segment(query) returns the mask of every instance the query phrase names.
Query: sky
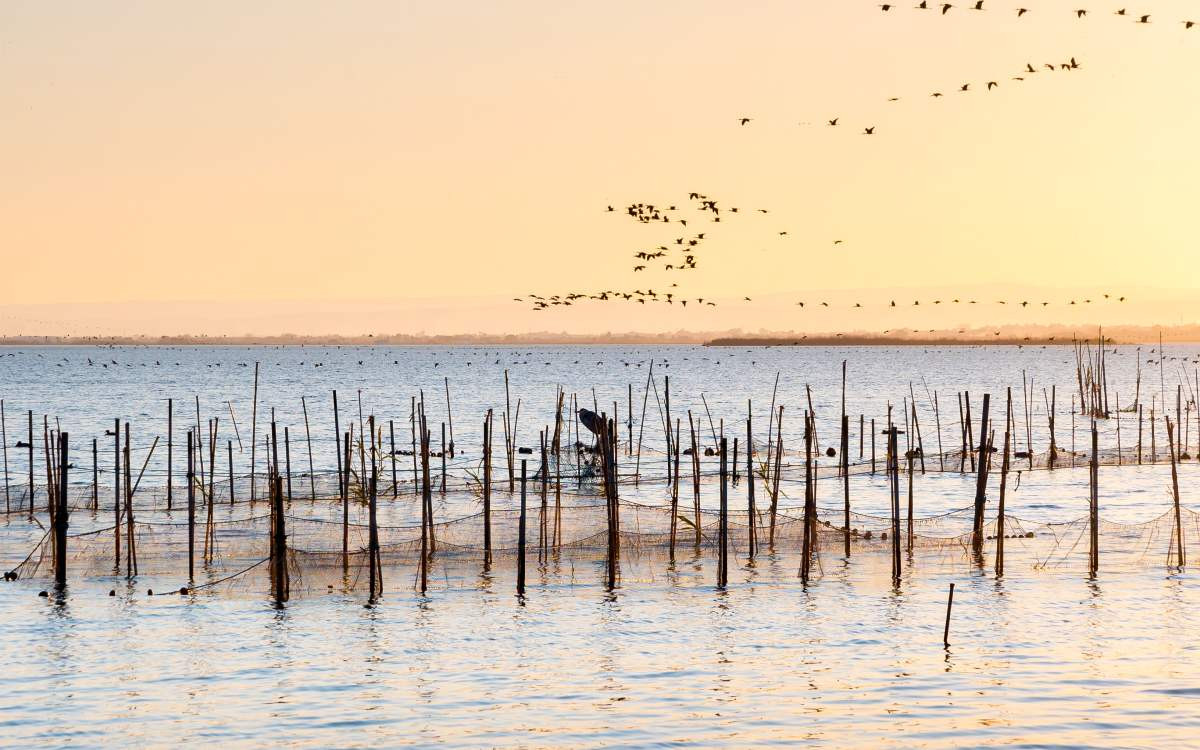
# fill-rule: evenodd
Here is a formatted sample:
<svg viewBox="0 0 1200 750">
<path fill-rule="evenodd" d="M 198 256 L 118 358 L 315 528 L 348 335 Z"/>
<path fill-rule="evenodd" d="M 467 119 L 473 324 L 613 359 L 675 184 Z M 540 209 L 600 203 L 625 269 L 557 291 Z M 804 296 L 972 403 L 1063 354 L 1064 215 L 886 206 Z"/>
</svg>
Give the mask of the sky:
<svg viewBox="0 0 1200 750">
<path fill-rule="evenodd" d="M 1183 28 L 1200 10 L 1185 2 L 1153 2 L 1129 11 L 1152 14 L 1148 25 L 1087 0 L 1072 5 L 1054 2 L 985 3 L 985 10 L 920 11 L 906 0 L 885 13 L 873 2 L 398 2 L 13 2 L 0 4 L 0 219 L 3 235 L 0 323 L 7 333 L 309 333 L 728 329 L 882 329 L 901 322 L 888 306 L 853 310 L 850 300 L 952 294 L 1055 300 L 1039 310 L 993 305 L 951 314 L 906 311 L 903 324 L 1196 322 L 1200 292 L 1194 225 L 1200 118 L 1200 28 Z M 694 271 L 634 270 L 634 256 L 684 234 L 678 224 L 643 225 L 620 212 L 633 202 L 689 207 L 692 190 L 742 212 L 715 224 L 701 212 L 687 230 L 706 233 Z M 512 297 L 668 287 L 680 298 L 719 300 L 716 308 L 593 302 L 535 312 Z M 1070 311 L 1068 297 L 1128 296 L 1126 305 Z M 837 296 L 846 304 L 816 315 L 794 301 Z M 1075 57 L 1078 70 L 1044 70 Z M 1040 71 L 1016 82 L 1028 62 Z"/>
</svg>

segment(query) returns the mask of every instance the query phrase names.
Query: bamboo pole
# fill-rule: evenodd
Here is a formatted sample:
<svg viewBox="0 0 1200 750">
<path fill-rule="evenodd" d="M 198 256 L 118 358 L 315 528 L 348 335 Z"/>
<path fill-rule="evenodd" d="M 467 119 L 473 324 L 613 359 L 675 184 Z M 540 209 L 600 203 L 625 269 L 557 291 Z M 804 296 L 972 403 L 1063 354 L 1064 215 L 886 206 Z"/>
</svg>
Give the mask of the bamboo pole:
<svg viewBox="0 0 1200 750">
<path fill-rule="evenodd" d="M 121 467 L 120 434 L 120 419 L 115 418 L 113 434 L 114 438 L 114 535 L 114 574 L 119 573 L 121 564 L 121 535 L 122 499 L 120 483 Z"/>
<path fill-rule="evenodd" d="M 525 458 L 520 460 L 520 504 L 518 532 L 517 576 L 516 589 L 518 597 L 524 597 L 526 584 L 526 528 L 527 506 L 527 489 L 526 484 L 527 462 Z"/>
<path fill-rule="evenodd" d="M 306 403 L 306 399 L 303 395 L 301 398 L 303 415 L 305 424 L 306 440 L 309 467 L 310 493 L 311 500 L 315 502 L 316 498 L 315 487 L 315 475 L 312 446 L 311 432 Z M 232 493 L 232 478 L 231 480 L 231 495 Z"/>
<path fill-rule="evenodd" d="M 1171 451 L 1171 469 L 1173 504 L 1175 523 L 1172 538 L 1177 553 L 1176 558 L 1176 565 L 1181 568 L 1185 565 L 1185 548 L 1181 515 L 1179 483 L 1176 464 L 1173 428 L 1169 418 L 1167 424 L 1167 433 Z M 1170 546 L 1168 552 L 1168 565 L 1170 565 Z"/>
<path fill-rule="evenodd" d="M 722 437 L 720 441 L 720 484 L 718 546 L 718 588 L 726 588 L 728 581 L 728 502 L 727 445 L 726 438 Z"/>
<path fill-rule="evenodd" d="M 55 546 L 54 563 L 56 588 L 61 591 L 65 588 L 67 579 L 67 533 L 69 525 L 68 480 L 69 457 L 68 452 L 68 433 L 60 432 L 58 436 L 59 447 L 57 505 L 53 520 Z"/>
<path fill-rule="evenodd" d="M 998 578 L 1004 575 L 1005 533 L 1005 521 L 1007 478 L 1010 468 L 1010 443 L 1013 420 L 1012 415 L 1012 401 L 1011 388 L 1007 388 L 1007 393 L 1005 413 L 1005 427 L 997 512 L 995 573 Z"/>
<path fill-rule="evenodd" d="M 944 647 L 949 649 L 949 631 L 951 618 L 951 614 L 955 584 L 952 581 L 949 585 L 949 590 L 945 621 L 944 638 Z"/>
<path fill-rule="evenodd" d="M 746 427 L 746 463 L 747 491 L 748 559 L 753 562 L 756 554 L 757 540 L 757 529 L 758 521 L 755 503 L 755 482 L 753 470 L 752 408 L 748 399 Z"/>
<path fill-rule="evenodd" d="M 195 513 L 196 509 L 195 492 L 194 461 L 194 431 L 189 429 L 186 434 L 187 459 L 186 468 L 187 491 L 188 565 L 188 583 L 194 582 L 195 539 Z"/>
<path fill-rule="evenodd" d="M 987 466 L 987 459 L 988 418 L 990 403 L 990 393 L 984 393 L 980 421 L 979 456 L 973 519 L 972 544 L 973 549 L 978 554 L 982 548 L 984 513 L 986 498 Z M 966 406 L 969 415 L 969 399 Z"/>
<path fill-rule="evenodd" d="M 842 420 L 841 464 L 842 468 L 844 509 L 843 520 L 843 531 L 844 553 L 845 557 L 849 558 L 851 554 L 850 495 L 849 444 L 849 417 L 843 413 Z"/>
<path fill-rule="evenodd" d="M 167 452 L 167 479 L 166 494 L 167 510 L 171 511 L 173 502 L 173 399 L 168 398 Z"/>
<path fill-rule="evenodd" d="M 483 423 L 483 476 L 482 480 L 483 504 L 483 533 L 484 555 L 484 570 L 489 569 L 492 561 L 491 507 L 492 441 L 492 427 L 493 413 L 492 409 L 488 409 Z"/>
<path fill-rule="evenodd" d="M 256 430 L 257 424 L 257 401 L 259 378 L 259 362 L 255 362 L 253 393 L 252 400 L 252 432 L 250 437 L 251 451 L 250 484 L 250 501 L 252 506 L 256 498 L 256 450 L 257 434 Z M 335 393 L 335 420 L 336 418 L 336 391 Z"/>
</svg>

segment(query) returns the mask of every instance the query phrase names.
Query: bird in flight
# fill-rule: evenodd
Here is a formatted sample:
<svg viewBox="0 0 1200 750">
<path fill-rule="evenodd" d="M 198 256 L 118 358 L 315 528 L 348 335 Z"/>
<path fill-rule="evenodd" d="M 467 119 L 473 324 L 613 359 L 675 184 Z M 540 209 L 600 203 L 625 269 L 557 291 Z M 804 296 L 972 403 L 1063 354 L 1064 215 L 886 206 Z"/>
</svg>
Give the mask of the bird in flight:
<svg viewBox="0 0 1200 750">
<path fill-rule="evenodd" d="M 1017 17 L 1019 18 L 1029 11 L 1025 8 L 1018 8 L 1017 11 Z"/>
<path fill-rule="evenodd" d="M 838 239 L 833 242 L 834 245 L 838 245 L 843 243 L 843 240 Z"/>
<path fill-rule="evenodd" d="M 742 117 L 738 119 L 740 120 L 739 121 L 742 126 L 744 126 L 753 120 L 751 119 L 753 118 L 746 117 Z"/>
<path fill-rule="evenodd" d="M 864 128 L 864 133 L 862 134 L 870 135 L 874 134 L 875 126 L 870 126 L 872 127 L 868 127 Z"/>
<path fill-rule="evenodd" d="M 958 89 L 962 92 L 967 92 L 969 89 L 970 84 L 969 83 L 965 83 Z"/>
<path fill-rule="evenodd" d="M 997 82 L 993 81 L 989 81 L 987 84 L 987 89 L 990 90 L 998 86 Z"/>
<path fill-rule="evenodd" d="M 834 118 L 829 120 L 828 121 L 828 125 L 831 126 L 836 126 L 838 123 L 839 118 Z"/>
<path fill-rule="evenodd" d="M 1137 23 L 1142 24 L 1146 24 L 1150 23 L 1150 14 L 1147 14 L 1140 16 L 1140 17 Z"/>
<path fill-rule="evenodd" d="M 941 12 L 944 16 L 953 6 L 949 3 L 944 3 L 941 7 Z"/>
<path fill-rule="evenodd" d="M 974 10 L 980 10 L 978 11 L 984 10 L 983 5 L 985 0 L 978 0 L 972 8 Z"/>
<path fill-rule="evenodd" d="M 881 4 L 879 7 L 885 12 L 889 11 L 893 6 L 890 4 Z"/>
<path fill-rule="evenodd" d="M 1083 18 L 1087 13 L 1087 9 L 1077 9 L 1075 12 L 1078 18 Z"/>
<path fill-rule="evenodd" d="M 941 92 L 933 92 L 930 97 L 938 98 L 943 96 Z"/>
<path fill-rule="evenodd" d="M 1194 21 L 1187 20 L 1182 22 L 1185 27 L 1185 29 L 1191 29 L 1195 25 Z"/>
</svg>

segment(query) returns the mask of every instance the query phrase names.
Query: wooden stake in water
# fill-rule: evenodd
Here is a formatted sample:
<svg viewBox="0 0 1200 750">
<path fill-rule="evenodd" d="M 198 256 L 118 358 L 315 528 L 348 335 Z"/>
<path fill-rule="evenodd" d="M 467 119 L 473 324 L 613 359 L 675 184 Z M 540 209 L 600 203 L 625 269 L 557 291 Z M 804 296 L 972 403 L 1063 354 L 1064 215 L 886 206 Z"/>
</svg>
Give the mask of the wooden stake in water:
<svg viewBox="0 0 1200 750">
<path fill-rule="evenodd" d="M 1007 394 L 1005 416 L 1005 428 L 997 513 L 995 573 L 997 577 L 1003 576 L 1004 570 L 1005 522 L 1005 513 L 1007 478 L 1010 468 L 1010 446 L 1011 432 L 1013 421 L 1011 388 L 1007 388 Z"/>
<path fill-rule="evenodd" d="M 1098 570 L 1098 468 L 1099 464 L 1098 445 L 1098 433 L 1095 421 L 1093 418 L 1091 433 L 1090 488 L 1090 506 L 1089 519 L 1090 523 L 1089 544 L 1089 573 L 1094 576 Z"/>
<path fill-rule="evenodd" d="M 950 644 L 948 636 L 949 635 L 949 631 L 955 584 L 952 581 L 949 586 L 949 590 L 944 631 L 944 647 L 948 648 Z"/>
<path fill-rule="evenodd" d="M 69 525 L 69 505 L 67 501 L 68 487 L 68 433 L 62 432 L 58 435 L 59 445 L 57 507 L 53 518 L 55 550 L 54 559 L 55 579 L 57 588 L 61 591 L 65 587 L 67 578 L 67 532 Z"/>
<path fill-rule="evenodd" d="M 190 428 L 186 434 L 187 459 L 186 470 L 187 489 L 188 559 L 188 578 L 190 584 L 194 580 L 195 520 L 196 503 L 195 498 L 194 458 L 194 433 Z"/>
<path fill-rule="evenodd" d="M 753 469 L 752 410 L 748 401 L 746 458 L 747 496 L 748 558 L 753 563 L 757 550 L 757 533 L 758 519 L 755 504 L 755 481 Z"/>
<path fill-rule="evenodd" d="M 114 420 L 114 428 L 113 432 L 114 440 L 114 507 L 114 574 L 119 573 L 121 562 L 121 525 L 122 503 L 120 484 L 121 466 L 120 453 L 120 418 Z M 32 486 L 32 471 L 31 473 L 31 488 Z"/>
<path fill-rule="evenodd" d="M 851 540 L 850 517 L 850 482 L 849 459 L 849 417 L 843 413 L 842 423 L 841 465 L 842 469 L 844 506 L 843 529 L 844 554 L 849 559 L 851 552 L 850 544 Z"/>
<path fill-rule="evenodd" d="M 718 542 L 718 588 L 726 588 L 728 581 L 728 505 L 727 440 L 723 436 L 720 440 L 720 488 Z"/>
<path fill-rule="evenodd" d="M 252 431 L 250 439 L 251 449 L 250 484 L 250 501 L 252 505 L 256 498 L 256 449 L 257 435 L 256 431 L 257 421 L 257 399 L 259 376 L 259 362 L 255 362 L 253 393 L 252 400 Z M 336 392 L 335 394 L 335 420 L 336 418 Z"/>
<path fill-rule="evenodd" d="M 483 524 L 484 566 L 485 570 L 491 567 L 492 555 L 491 512 L 492 432 L 493 411 L 489 409 L 485 418 L 483 426 L 483 474 L 482 481 L 483 503 Z"/>
<path fill-rule="evenodd" d="M 167 446 L 167 476 L 166 499 L 168 511 L 172 509 L 173 493 L 173 399 L 168 398 L 168 405 Z"/>
<path fill-rule="evenodd" d="M 526 529 L 527 507 L 527 489 L 526 484 L 527 476 L 527 459 L 521 459 L 520 474 L 520 504 L 518 532 L 517 579 L 516 585 L 517 595 L 522 598 L 525 594 L 526 572 Z"/>
<path fill-rule="evenodd" d="M 1171 458 L 1171 470 L 1174 514 L 1175 518 L 1175 527 L 1173 531 L 1172 540 L 1176 554 L 1176 565 L 1182 568 L 1185 564 L 1185 548 L 1181 517 L 1180 496 L 1176 460 L 1176 451 L 1174 443 L 1174 433 L 1172 424 L 1168 417 L 1167 422 L 1167 429 Z M 1168 565 L 1170 565 L 1170 546 L 1168 552 Z"/>
<path fill-rule="evenodd" d="M 987 457 L 988 419 L 990 404 L 990 394 L 984 393 L 983 398 L 980 425 L 979 452 L 980 451 L 974 506 L 972 541 L 972 546 L 976 553 L 981 552 L 983 541 L 983 528 L 986 497 L 987 471 Z M 967 404 L 968 420 L 969 424 L 969 399 Z"/>
</svg>

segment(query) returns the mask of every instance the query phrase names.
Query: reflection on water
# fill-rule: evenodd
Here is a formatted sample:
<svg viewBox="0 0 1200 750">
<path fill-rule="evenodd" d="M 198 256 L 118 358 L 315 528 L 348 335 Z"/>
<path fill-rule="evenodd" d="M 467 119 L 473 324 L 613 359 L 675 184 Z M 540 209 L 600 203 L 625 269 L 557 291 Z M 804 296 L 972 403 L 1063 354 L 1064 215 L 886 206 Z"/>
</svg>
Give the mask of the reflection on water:
<svg viewBox="0 0 1200 750">
<path fill-rule="evenodd" d="M 304 599 L 278 609 L 259 599 L 221 596 L 147 597 L 141 584 L 109 597 L 104 582 L 76 583 L 60 598 L 40 598 L 32 581 L 0 586 L 0 655 L 6 667 L 0 686 L 10 699 L 4 718 L 6 740 L 13 743 L 164 744 L 196 737 L 222 741 L 288 741 L 303 745 L 422 742 L 471 747 L 495 745 L 637 745 L 681 740 L 703 745 L 764 744 L 811 737 L 833 745 L 955 746 L 994 743 L 1161 746 L 1183 742 L 1200 727 L 1200 654 L 1194 634 L 1200 622 L 1200 593 L 1189 574 L 1150 570 L 1085 577 L 1081 572 L 1022 570 L 1001 582 L 986 574 L 921 566 L 892 588 L 885 554 L 829 563 L 837 570 L 805 587 L 782 578 L 763 583 L 742 567 L 724 593 L 703 582 L 705 561 L 695 561 L 701 580 L 660 578 L 606 592 L 593 582 L 532 584 L 523 602 L 512 596 L 509 572 L 481 576 L 479 587 L 456 588 L 422 597 L 401 587 L 374 607 L 337 595 Z M 957 582 L 949 649 L 941 645 L 946 587 Z M 758 561 L 762 569 L 784 563 L 768 554 Z"/>
</svg>

